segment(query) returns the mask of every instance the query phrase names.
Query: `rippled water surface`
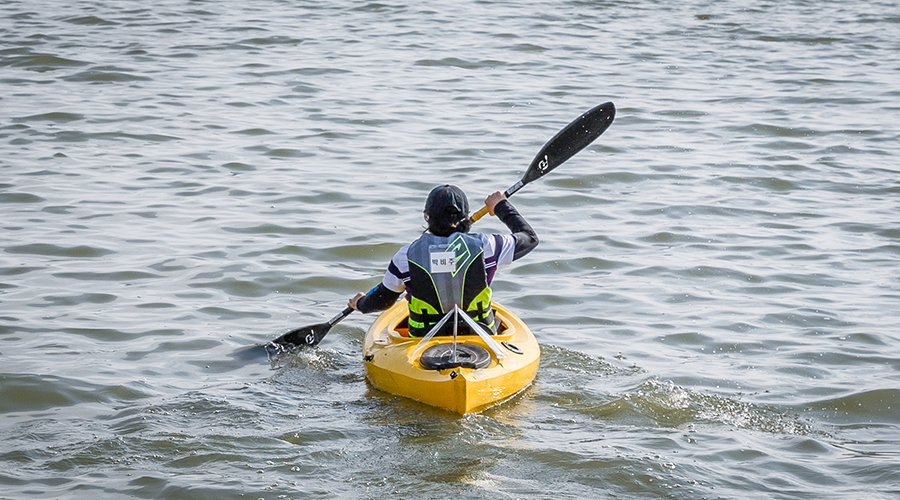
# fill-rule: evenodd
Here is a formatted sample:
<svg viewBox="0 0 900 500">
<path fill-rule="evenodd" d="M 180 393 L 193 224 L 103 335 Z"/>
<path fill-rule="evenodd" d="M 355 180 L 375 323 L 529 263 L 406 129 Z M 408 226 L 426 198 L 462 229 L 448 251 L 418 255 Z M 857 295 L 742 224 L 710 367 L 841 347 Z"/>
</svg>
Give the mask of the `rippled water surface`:
<svg viewBox="0 0 900 500">
<path fill-rule="evenodd" d="M 821 0 L 699 2 L 593 1 L 367 3 L 339 1 L 5 1 L 0 9 L 0 499 L 446 498 L 897 498 L 900 494 L 900 136 L 900 4 L 893 0 L 860 4 Z M 362 333 L 374 317 L 355 314 L 333 329 L 319 347 L 271 358 L 258 346 L 292 328 L 323 321 L 342 309 L 348 297 L 377 283 L 393 252 L 422 231 L 421 206 L 430 188 L 446 181 L 462 186 L 475 202 L 516 182 L 543 142 L 580 113 L 607 100 L 617 104 L 617 119 L 596 143 L 512 199 L 541 236 L 539 249 L 498 274 L 495 295 L 533 328 L 544 350 L 536 383 L 511 401 L 464 418 L 379 392 L 366 384 L 360 358 Z M 494 218 L 475 226 L 485 232 L 505 230 Z"/>
</svg>

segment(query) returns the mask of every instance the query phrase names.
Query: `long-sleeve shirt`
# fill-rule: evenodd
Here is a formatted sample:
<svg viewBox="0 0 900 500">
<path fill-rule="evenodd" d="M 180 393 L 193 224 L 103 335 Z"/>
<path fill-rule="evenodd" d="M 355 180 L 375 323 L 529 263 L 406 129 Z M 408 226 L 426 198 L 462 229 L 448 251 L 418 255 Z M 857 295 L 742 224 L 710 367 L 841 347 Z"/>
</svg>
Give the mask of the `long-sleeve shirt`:
<svg viewBox="0 0 900 500">
<path fill-rule="evenodd" d="M 484 252 L 485 267 L 488 285 L 492 281 L 498 266 L 508 264 L 524 256 L 533 250 L 539 243 L 538 237 L 533 229 L 508 200 L 503 200 L 494 207 L 495 214 L 510 230 L 512 234 L 478 234 L 482 241 Z M 406 289 L 409 278 L 409 266 L 407 258 L 408 244 L 398 250 L 391 260 L 380 284 L 366 296 L 357 302 L 357 309 L 364 313 L 384 310 L 391 306 Z"/>
</svg>

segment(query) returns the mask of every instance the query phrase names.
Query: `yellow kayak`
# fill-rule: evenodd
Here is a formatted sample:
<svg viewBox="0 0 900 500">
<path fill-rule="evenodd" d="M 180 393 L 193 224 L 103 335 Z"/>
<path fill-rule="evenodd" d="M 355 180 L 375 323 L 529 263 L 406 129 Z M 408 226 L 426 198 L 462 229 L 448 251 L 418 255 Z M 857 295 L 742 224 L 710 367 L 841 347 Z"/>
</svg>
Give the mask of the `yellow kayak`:
<svg viewBox="0 0 900 500">
<path fill-rule="evenodd" d="M 459 335 L 454 346 L 453 336 L 409 337 L 407 325 L 408 303 L 402 299 L 380 315 L 369 328 L 364 339 L 363 354 L 368 380 L 376 387 L 386 392 L 410 398 L 434 406 L 449 409 L 462 414 L 478 411 L 506 399 L 527 387 L 534 380 L 540 361 L 540 348 L 533 334 L 524 322 L 506 308 L 496 303 L 492 304 L 501 325 L 497 335 Z"/>
</svg>

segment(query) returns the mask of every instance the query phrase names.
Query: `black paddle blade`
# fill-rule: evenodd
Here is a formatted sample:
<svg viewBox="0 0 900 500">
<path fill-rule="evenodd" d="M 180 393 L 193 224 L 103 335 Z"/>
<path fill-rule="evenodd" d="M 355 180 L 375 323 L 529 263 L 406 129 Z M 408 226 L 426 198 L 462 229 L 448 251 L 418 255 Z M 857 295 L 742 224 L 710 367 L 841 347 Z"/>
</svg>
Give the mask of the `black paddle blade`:
<svg viewBox="0 0 900 500">
<path fill-rule="evenodd" d="M 293 330 L 280 336 L 266 345 L 276 345 L 286 348 L 290 348 L 296 346 L 315 346 L 321 341 L 331 328 L 351 314 L 355 310 L 348 306 L 340 313 L 332 318 L 328 322 L 309 326 Z M 367 293 L 371 294 L 375 288 L 374 288 Z"/>
<path fill-rule="evenodd" d="M 322 323 L 301 328 L 288 332 L 272 341 L 272 343 L 278 345 L 286 347 L 299 346 L 315 346 L 322 340 L 332 326 L 330 323 Z"/>
<path fill-rule="evenodd" d="M 616 110 L 613 102 L 607 102 L 588 111 L 561 130 L 547 142 L 533 160 L 521 182 L 524 185 L 541 177 L 569 159 L 602 135 L 614 120 Z"/>
</svg>

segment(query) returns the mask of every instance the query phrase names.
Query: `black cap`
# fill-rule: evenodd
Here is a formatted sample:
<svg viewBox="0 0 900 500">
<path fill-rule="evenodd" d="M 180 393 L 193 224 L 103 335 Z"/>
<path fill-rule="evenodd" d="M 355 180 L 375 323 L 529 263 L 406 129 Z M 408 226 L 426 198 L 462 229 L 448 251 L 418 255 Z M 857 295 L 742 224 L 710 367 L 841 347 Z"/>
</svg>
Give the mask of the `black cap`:
<svg viewBox="0 0 900 500">
<path fill-rule="evenodd" d="M 430 193 L 426 201 L 424 211 L 425 215 L 433 222 L 440 220 L 447 220 L 454 223 L 467 216 L 469 211 L 468 201 L 466 195 L 460 188 L 450 185 L 443 185 L 434 188 Z"/>
</svg>

